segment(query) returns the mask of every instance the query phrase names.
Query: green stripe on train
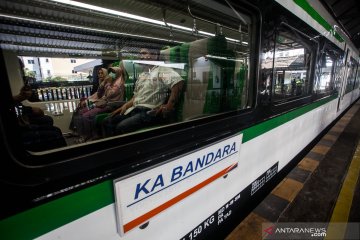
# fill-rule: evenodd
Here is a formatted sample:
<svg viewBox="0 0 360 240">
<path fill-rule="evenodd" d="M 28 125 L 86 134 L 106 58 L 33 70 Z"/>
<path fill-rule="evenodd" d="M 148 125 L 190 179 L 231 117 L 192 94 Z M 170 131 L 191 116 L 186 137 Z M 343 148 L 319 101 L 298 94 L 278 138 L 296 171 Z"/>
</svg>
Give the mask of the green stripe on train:
<svg viewBox="0 0 360 240">
<path fill-rule="evenodd" d="M 294 2 L 304 10 L 316 21 L 328 31 L 340 42 L 344 42 L 344 40 L 336 31 L 320 14 L 309 4 L 307 0 L 293 0 Z"/>
<path fill-rule="evenodd" d="M 242 131 L 243 135 L 243 143 L 244 143 L 265 133 L 296 118 L 312 110 L 333 100 L 338 96 L 332 96 L 313 103 L 309 105 L 303 107 L 287 113 L 283 115 L 278 116 L 269 120 L 256 125 Z"/>
<path fill-rule="evenodd" d="M 0 239 L 8 240 L 13 239 L 19 240 L 24 239 L 33 239 L 60 227 L 108 205 L 114 202 L 114 198 L 112 181 L 105 181 L 105 182 L 85 189 L 53 201 L 34 208 L 5 219 L 0 222 Z"/>
<path fill-rule="evenodd" d="M 55 200 L 0 221 L 0 239 L 33 239 L 58 228 L 64 225 L 102 208 L 110 204 L 114 203 L 114 198 L 113 183 L 111 179 L 104 182 Z M 263 134 L 285 123 L 335 99 L 336 96 L 324 99 L 269 120 L 244 130 L 243 133 L 243 142 L 246 142 Z"/>
</svg>

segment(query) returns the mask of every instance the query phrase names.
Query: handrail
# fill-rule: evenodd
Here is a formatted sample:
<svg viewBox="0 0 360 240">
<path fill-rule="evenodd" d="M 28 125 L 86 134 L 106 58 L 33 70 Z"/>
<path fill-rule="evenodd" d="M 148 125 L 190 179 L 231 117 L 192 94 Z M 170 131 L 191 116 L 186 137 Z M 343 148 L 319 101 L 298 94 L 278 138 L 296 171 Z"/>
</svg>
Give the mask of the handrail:
<svg viewBox="0 0 360 240">
<path fill-rule="evenodd" d="M 219 24 L 221 23 L 216 23 L 206 19 L 204 19 L 200 17 L 196 16 L 191 12 L 190 1 L 191 0 L 187 0 L 187 7 L 189 15 L 193 18 L 196 19 L 212 24 L 216 26 L 216 27 L 218 26 L 226 28 L 233 31 L 238 32 L 241 34 L 247 34 L 243 32 L 241 30 L 241 22 L 239 28 L 240 29 L 237 29 L 230 27 Z M 239 18 L 239 19 L 243 24 L 247 25 L 247 23 L 227 1 L 226 1 L 227 3 L 230 7 L 236 14 Z"/>
<path fill-rule="evenodd" d="M 87 81 L 85 82 L 62 82 L 40 83 L 35 83 L 30 85 L 37 99 L 44 102 L 48 101 L 61 100 L 68 100 L 79 99 L 85 97 L 89 97 L 91 94 L 93 85 Z"/>
</svg>

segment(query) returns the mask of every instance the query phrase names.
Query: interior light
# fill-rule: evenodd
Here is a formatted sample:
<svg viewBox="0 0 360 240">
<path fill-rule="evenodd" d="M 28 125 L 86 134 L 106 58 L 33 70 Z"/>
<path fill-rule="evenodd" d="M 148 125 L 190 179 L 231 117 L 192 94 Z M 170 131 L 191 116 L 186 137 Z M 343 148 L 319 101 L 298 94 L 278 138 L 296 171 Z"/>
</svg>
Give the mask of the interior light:
<svg viewBox="0 0 360 240">
<path fill-rule="evenodd" d="M 138 15 L 131 14 L 124 12 L 110 9 L 97 6 L 85 3 L 69 0 L 49 0 L 55 2 L 62 4 L 65 4 L 82 8 L 90 10 L 92 10 L 104 13 L 127 18 L 154 24 L 161 26 L 166 26 L 166 24 L 162 21 L 157 20 L 140 16 Z M 167 25 L 180 30 L 184 30 L 190 32 L 194 31 L 193 30 L 193 29 L 175 24 L 169 23 L 167 23 Z M 203 31 L 199 31 L 200 34 L 207 36 L 215 36 L 215 34 Z M 237 43 L 241 42 L 240 41 L 230 38 L 225 38 L 228 40 Z M 248 43 L 242 42 L 246 45 Z"/>
<path fill-rule="evenodd" d="M 70 0 L 51 0 L 49 1 L 57 2 L 61 4 L 65 4 L 73 6 L 80 7 L 86 9 L 93 10 L 104 13 L 111 14 L 118 16 L 126 17 L 126 18 L 138 20 L 142 21 L 156 24 L 160 25 L 165 26 L 165 23 L 162 21 L 160 21 L 140 16 L 127 13 L 110 9 L 97 6 L 79 2 Z"/>
<path fill-rule="evenodd" d="M 164 22 L 136 15 L 123 12 L 101 7 L 79 2 L 70 0 L 49 0 L 61 4 L 65 4 L 91 10 L 114 15 L 145 22 L 155 24 L 161 26 L 166 26 Z M 169 39 L 164 39 L 145 36 L 141 35 L 131 34 L 120 32 L 94 28 L 85 27 L 67 24 L 48 21 L 33 19 L 4 14 L 0 14 L 0 17 L 3 17 L 20 20 L 47 24 L 78 29 L 87 30 L 98 32 L 129 36 L 136 37 L 161 40 L 162 41 L 166 41 Z M 186 27 L 174 24 L 168 23 L 167 25 L 177 29 L 184 30 L 189 32 L 193 32 L 193 29 Z M 215 34 L 203 31 L 199 31 L 200 34 L 207 36 L 215 36 Z M 238 43 L 241 41 L 226 37 L 226 39 L 233 42 Z M 247 45 L 247 42 L 242 42 L 242 44 Z"/>
<path fill-rule="evenodd" d="M 166 26 L 164 22 L 164 21 L 155 20 L 150 18 L 143 17 L 138 15 L 131 14 L 124 12 L 110 9 L 92 5 L 90 4 L 83 3 L 70 0 L 51 0 L 51 1 L 69 5 L 79 7 L 90 10 L 92 10 L 108 14 L 110 14 L 118 16 L 145 22 L 155 24 L 161 26 Z M 175 28 L 191 32 L 193 30 L 190 28 L 174 24 L 168 23 L 167 25 Z M 202 34 L 207 35 L 211 34 L 210 33 L 202 32 Z"/>
<path fill-rule="evenodd" d="M 76 29 L 87 30 L 97 32 L 114 34 L 123 36 L 124 35 L 134 37 L 146 38 L 150 39 L 154 39 L 164 41 L 169 41 L 166 39 L 158 38 L 145 36 L 141 35 L 132 34 L 120 32 L 112 31 L 101 29 L 92 28 L 79 26 L 61 23 L 54 22 L 41 20 L 34 19 L 21 17 L 4 14 L 1 14 L 0 12 L 0 17 L 8 18 L 13 19 L 20 20 L 28 22 L 32 22 L 46 24 L 64 27 L 72 28 Z"/>
</svg>

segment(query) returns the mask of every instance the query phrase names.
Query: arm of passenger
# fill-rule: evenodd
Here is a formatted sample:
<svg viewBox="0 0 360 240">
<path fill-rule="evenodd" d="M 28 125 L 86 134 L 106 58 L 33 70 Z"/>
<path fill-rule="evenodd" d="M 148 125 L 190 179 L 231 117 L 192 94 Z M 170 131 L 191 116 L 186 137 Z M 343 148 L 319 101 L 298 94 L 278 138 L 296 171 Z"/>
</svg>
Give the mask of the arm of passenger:
<svg viewBox="0 0 360 240">
<path fill-rule="evenodd" d="M 88 98 L 90 101 L 94 101 L 98 99 L 99 99 L 98 94 L 98 92 L 95 92 L 95 93 L 88 97 Z"/>
<path fill-rule="evenodd" d="M 109 115 L 112 117 L 118 114 L 122 114 L 120 115 L 124 114 L 127 109 L 133 106 L 134 98 L 134 97 L 120 107 L 118 108 Z"/>
<path fill-rule="evenodd" d="M 23 95 L 19 94 L 14 96 L 13 97 L 13 101 L 16 103 L 20 103 L 26 99 Z"/>
<path fill-rule="evenodd" d="M 13 100 L 15 103 L 19 103 L 31 97 L 32 93 L 31 88 L 27 87 L 28 86 L 24 86 L 20 89 L 20 93 L 17 95 L 13 96 Z"/>
<path fill-rule="evenodd" d="M 122 91 L 124 87 L 122 87 L 124 84 L 121 78 L 119 78 L 111 85 L 106 86 L 105 95 L 107 99 L 113 99 L 118 98 L 119 95 L 123 94 Z"/>
<path fill-rule="evenodd" d="M 31 88 L 27 87 L 28 86 L 24 86 L 20 89 L 20 93 L 14 96 L 13 97 L 13 101 L 17 104 L 21 103 L 23 101 L 28 99 L 32 94 Z M 39 116 L 44 116 L 44 112 L 41 108 L 37 107 L 26 107 L 31 110 L 31 114 L 36 117 Z"/>
<path fill-rule="evenodd" d="M 100 98 L 104 95 L 105 91 L 105 87 L 104 82 L 106 81 L 102 81 L 102 82 L 99 86 L 96 93 L 94 94 L 97 94 L 97 97 Z"/>
<path fill-rule="evenodd" d="M 170 96 L 166 104 L 162 105 L 158 110 L 156 114 L 160 114 L 162 112 L 173 111 L 176 103 L 178 102 L 180 95 L 184 85 L 184 81 L 181 81 L 177 83 L 171 88 L 171 91 Z"/>
</svg>

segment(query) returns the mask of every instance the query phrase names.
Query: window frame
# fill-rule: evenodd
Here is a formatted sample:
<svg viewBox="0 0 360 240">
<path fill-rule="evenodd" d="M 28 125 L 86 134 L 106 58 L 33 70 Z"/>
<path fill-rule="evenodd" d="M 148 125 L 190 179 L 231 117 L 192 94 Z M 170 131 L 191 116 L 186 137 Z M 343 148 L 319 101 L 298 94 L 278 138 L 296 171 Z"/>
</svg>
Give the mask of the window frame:
<svg viewBox="0 0 360 240">
<path fill-rule="evenodd" d="M 314 100 L 319 99 L 330 96 L 333 96 L 338 94 L 340 90 L 341 80 L 342 65 L 345 53 L 345 52 L 325 38 L 323 38 L 322 41 L 322 46 L 320 50 L 319 50 L 315 76 L 314 83 L 312 91 L 313 91 L 313 98 Z M 322 54 L 326 54 L 325 52 L 329 53 L 328 55 L 335 57 L 331 60 L 333 60 L 333 65 L 331 71 L 331 78 L 330 82 L 334 85 L 334 89 L 324 92 L 317 92 L 315 88 L 316 82 L 320 81 L 320 77 L 322 68 L 321 63 L 322 65 Z M 339 72 L 335 71 L 339 68 L 340 68 Z M 337 74 L 341 74 L 338 77 Z M 330 53 L 332 50 L 332 54 Z"/>
<path fill-rule="evenodd" d="M 282 21 L 278 25 L 275 29 L 274 39 L 273 54 L 273 63 L 271 72 L 271 88 L 270 93 L 271 105 L 274 111 L 287 111 L 288 109 L 310 103 L 312 96 L 312 91 L 314 79 L 314 72 L 316 61 L 317 54 L 319 47 L 319 42 L 318 40 L 299 30 L 286 22 Z M 307 85 L 308 90 L 306 94 L 298 96 L 287 98 L 280 100 L 276 100 L 274 99 L 275 75 L 275 65 L 276 43 L 276 39 L 280 34 L 280 30 L 284 28 L 288 30 L 287 31 L 291 30 L 291 36 L 294 31 L 298 37 L 301 37 L 302 41 L 312 41 L 317 45 L 313 46 L 310 45 L 311 55 L 309 67 L 307 71 L 308 77 L 308 87 Z"/>
<path fill-rule="evenodd" d="M 346 80 L 345 90 L 344 94 L 346 94 L 354 90 L 356 81 L 356 75 L 358 63 L 352 56 L 349 59 L 349 60 L 346 65 L 347 65 L 347 69 Z M 351 79 L 349 78 L 352 77 Z"/>
<path fill-rule="evenodd" d="M 260 11 L 250 4 L 247 10 L 246 5 L 238 8 L 246 10 L 245 13 L 249 15 L 253 23 L 249 31 L 251 42 L 249 42 L 250 47 L 249 65 L 250 70 L 248 74 L 250 79 L 247 94 L 251 97 L 247 100 L 252 101 L 252 107 L 244 110 L 233 110 L 186 122 L 181 122 L 174 124 L 166 125 L 159 128 L 155 128 L 150 131 L 146 131 L 127 135 L 128 136 L 116 137 L 76 147 L 44 152 L 46 153 L 30 153 L 26 151 L 19 151 L 12 148 L 20 141 L 14 139 L 9 142 L 10 147 L 10 151 L 14 156 L 17 161 L 26 166 L 37 166 L 54 168 L 53 166 L 63 164 L 69 166 L 74 165 L 78 165 L 77 159 L 84 158 L 78 154 L 88 153 L 86 158 L 93 159 L 91 166 L 101 166 L 110 162 L 122 165 L 127 166 L 126 162 L 114 160 L 101 163 L 96 163 L 95 157 L 101 152 L 114 152 L 126 149 L 126 145 L 131 145 L 137 142 L 151 142 L 151 139 L 162 139 L 166 140 L 165 136 L 182 134 L 184 132 L 191 133 L 195 129 L 199 128 L 199 134 L 194 134 L 192 134 L 194 141 L 197 135 L 200 139 L 204 139 L 203 145 L 209 143 L 207 139 L 214 141 L 227 135 L 237 132 L 246 125 L 250 124 L 249 120 L 244 121 L 235 127 L 231 126 L 232 120 L 241 118 L 248 119 L 250 113 L 254 110 L 255 106 L 256 94 L 255 90 L 256 83 L 255 79 L 257 68 L 259 39 L 260 23 L 257 19 L 260 19 Z M 204 133 L 205 130 L 214 129 L 217 125 L 219 130 L 213 131 L 215 137 L 210 135 L 210 133 Z M 146 159 L 149 157 L 145 155 L 141 159 Z M 218 127 L 220 122 L 226 123 Z M 187 145 L 187 148 L 193 148 L 195 147 Z M 130 154 L 133 159 L 136 155 Z M 150 155 L 158 156 L 155 153 Z M 208 126 L 214 126 L 209 129 Z M 83 168 L 88 170 L 88 167 Z M 97 157 L 100 159 L 103 157 Z"/>
<path fill-rule="evenodd" d="M 357 64 L 356 75 L 355 84 L 354 89 L 356 89 L 360 88 L 360 64 Z"/>
</svg>

